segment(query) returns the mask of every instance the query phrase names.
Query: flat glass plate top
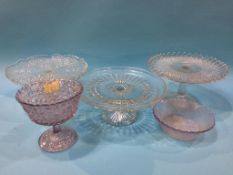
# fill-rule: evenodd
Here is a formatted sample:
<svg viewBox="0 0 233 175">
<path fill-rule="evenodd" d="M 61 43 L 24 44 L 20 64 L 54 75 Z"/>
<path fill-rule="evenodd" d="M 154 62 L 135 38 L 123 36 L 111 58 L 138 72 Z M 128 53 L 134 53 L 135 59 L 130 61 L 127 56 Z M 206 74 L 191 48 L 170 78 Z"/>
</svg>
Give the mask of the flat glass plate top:
<svg viewBox="0 0 233 175">
<path fill-rule="evenodd" d="M 160 54 L 156 55 L 149 59 L 148 63 L 150 70 L 154 73 L 158 74 L 171 80 L 173 80 L 177 82 L 197 84 L 198 83 L 206 83 L 215 81 L 219 80 L 223 78 L 227 75 L 228 71 L 228 66 L 221 61 L 213 58 L 210 58 L 199 55 L 179 54 L 174 53 L 176 54 Z"/>
<path fill-rule="evenodd" d="M 85 76 L 83 80 L 85 89 L 84 90 L 83 99 L 88 103 L 94 106 L 104 109 L 108 111 L 132 111 L 156 104 L 162 97 L 164 93 L 165 89 L 165 85 L 164 81 L 160 78 L 152 75 L 148 72 L 142 69 L 137 68 L 125 67 L 108 67 L 104 68 L 97 69 Z"/>
<path fill-rule="evenodd" d="M 5 73 L 8 79 L 9 79 L 13 82 L 21 85 L 33 83 L 31 82 L 42 82 L 54 80 L 59 79 L 67 79 L 78 80 L 87 70 L 88 65 L 87 64 L 84 59 L 71 55 L 53 55 L 51 56 L 33 56 L 23 60 L 21 60 L 14 64 L 9 66 L 6 68 Z"/>
</svg>

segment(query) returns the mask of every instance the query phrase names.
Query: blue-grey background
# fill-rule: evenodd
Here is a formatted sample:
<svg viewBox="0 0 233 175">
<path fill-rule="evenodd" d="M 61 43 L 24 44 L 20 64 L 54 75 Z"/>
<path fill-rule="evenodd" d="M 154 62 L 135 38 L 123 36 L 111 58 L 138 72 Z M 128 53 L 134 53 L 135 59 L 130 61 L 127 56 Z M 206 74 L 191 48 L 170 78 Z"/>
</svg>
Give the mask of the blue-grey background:
<svg viewBox="0 0 233 175">
<path fill-rule="evenodd" d="M 75 54 L 85 58 L 89 65 L 89 70 L 95 67 L 117 65 L 135 66 L 147 69 L 147 61 L 150 56 L 157 53 L 179 51 L 184 52 L 199 53 L 216 57 L 224 61 L 231 67 L 233 63 L 233 0 L 227 0 L 0 0 L 0 115 L 0 175 L 29 174 L 61 174 L 100 175 L 147 175 L 194 174 L 233 175 L 233 133 L 232 124 L 233 76 L 231 71 L 225 80 L 203 86 L 191 86 L 189 91 L 199 97 L 205 105 L 215 112 L 217 121 L 216 128 L 209 133 L 195 141 L 190 143 L 177 142 L 164 135 L 153 118 L 150 109 L 142 111 L 138 121 L 131 126 L 120 128 L 110 127 L 98 119 L 101 112 L 82 103 L 78 112 L 74 119 L 67 123 L 78 131 L 80 138 L 76 145 L 68 151 L 57 154 L 50 154 L 41 152 L 37 145 L 37 139 L 46 128 L 32 123 L 14 99 L 14 95 L 18 87 L 7 81 L 4 75 L 4 66 L 31 55 L 60 53 L 65 54 Z M 170 84 L 169 88 L 174 89 L 176 85 Z"/>
<path fill-rule="evenodd" d="M 224 59 L 228 64 L 232 63 L 233 51 L 232 47 L 233 43 L 233 1 L 229 0 L 140 0 L 53 0 L 0 0 L 0 47 L 1 59 L 15 59 L 37 54 L 67 53 L 74 54 L 85 57 L 90 65 L 113 65 L 111 64 L 135 65 L 139 62 L 144 67 L 148 57 L 159 52 L 182 51 L 194 53 L 200 53 L 217 57 Z M 8 57 L 4 57 L 5 54 L 12 55 Z"/>
</svg>

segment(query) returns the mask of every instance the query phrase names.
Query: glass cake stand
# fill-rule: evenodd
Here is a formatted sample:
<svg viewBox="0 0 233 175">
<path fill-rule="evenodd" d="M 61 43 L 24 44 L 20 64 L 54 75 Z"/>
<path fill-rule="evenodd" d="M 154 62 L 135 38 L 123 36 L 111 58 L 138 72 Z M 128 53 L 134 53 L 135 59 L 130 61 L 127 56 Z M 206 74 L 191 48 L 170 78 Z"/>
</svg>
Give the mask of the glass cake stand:
<svg viewBox="0 0 233 175">
<path fill-rule="evenodd" d="M 213 58 L 205 57 L 200 55 L 182 54 L 174 53 L 172 54 L 160 54 L 156 55 L 149 59 L 148 63 L 150 70 L 154 73 L 179 83 L 179 87 L 177 93 L 169 97 L 163 99 L 163 104 L 160 104 L 160 108 L 156 107 L 154 109 L 154 113 L 155 117 L 160 123 L 162 128 L 171 136 L 177 139 L 184 140 L 190 140 L 194 139 L 197 134 L 210 129 L 213 128 L 215 121 L 212 114 L 204 107 L 200 104 L 196 98 L 188 94 L 186 90 L 186 84 L 197 84 L 208 83 L 216 81 L 222 79 L 227 75 L 228 71 L 228 66 L 221 61 Z M 190 135 L 187 136 L 187 132 L 189 134 L 193 133 L 193 137 Z M 166 112 L 164 109 L 165 107 L 168 108 Z M 166 119 L 165 123 L 162 119 Z M 207 125 L 203 125 L 206 121 Z M 198 115 L 203 117 L 197 117 Z M 201 121 L 203 124 L 200 125 Z"/>
<path fill-rule="evenodd" d="M 8 79 L 17 84 L 23 85 L 28 84 L 32 82 L 39 82 L 37 81 L 44 82 L 59 79 L 79 80 L 81 76 L 85 74 L 87 70 L 88 66 L 88 65 L 83 58 L 80 58 L 74 55 L 61 55 L 55 54 L 57 55 L 48 56 L 50 55 L 44 55 L 32 56 L 25 59 L 20 60 L 14 64 L 8 66 L 5 70 L 5 74 Z"/>
<path fill-rule="evenodd" d="M 17 101 L 21 104 L 23 108 L 27 113 L 30 119 L 37 124 L 49 126 L 53 126 L 53 128 L 46 131 L 39 137 L 39 145 L 44 151 L 55 152 L 66 150 L 77 141 L 77 135 L 74 129 L 59 126 L 74 116 L 75 111 L 76 112 L 80 97 L 83 91 L 83 87 L 81 83 L 77 81 L 87 70 L 87 63 L 82 59 L 75 56 L 65 55 L 53 55 L 51 56 L 35 56 L 18 62 L 7 67 L 5 71 L 7 78 L 18 84 L 23 85 L 21 89 L 17 91 L 16 97 Z"/>
<path fill-rule="evenodd" d="M 178 94 L 187 94 L 186 89 L 186 84 L 199 84 L 208 83 L 223 79 L 227 75 L 228 71 L 228 66 L 221 61 L 214 58 L 209 57 L 205 57 L 201 55 L 183 54 L 175 53 L 169 54 L 159 54 L 154 56 L 149 59 L 148 64 L 149 68 L 152 72 L 161 76 L 179 83 Z"/>
<path fill-rule="evenodd" d="M 164 82 L 161 78 L 152 75 L 148 72 L 142 69 L 130 67 L 105 67 L 103 68 L 97 69 L 85 76 L 83 80 L 85 88 L 83 95 L 83 100 L 88 103 L 95 107 L 100 108 L 104 110 L 103 115 L 103 119 L 108 123 L 112 125 L 122 126 L 132 124 L 136 119 L 137 111 L 156 104 L 163 96 L 165 92 L 166 86 Z"/>
</svg>

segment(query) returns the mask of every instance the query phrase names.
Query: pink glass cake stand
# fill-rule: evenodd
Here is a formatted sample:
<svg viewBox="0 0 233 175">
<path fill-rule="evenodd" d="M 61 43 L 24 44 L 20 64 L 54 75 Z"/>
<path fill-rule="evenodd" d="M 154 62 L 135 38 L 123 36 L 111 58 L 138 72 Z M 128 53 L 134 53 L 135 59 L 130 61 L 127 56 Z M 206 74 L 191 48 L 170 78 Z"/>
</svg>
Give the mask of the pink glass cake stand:
<svg viewBox="0 0 233 175">
<path fill-rule="evenodd" d="M 182 140 L 191 140 L 195 138 L 199 133 L 205 132 L 213 128 L 214 124 L 214 119 L 213 114 L 200 104 L 196 98 L 186 92 L 186 84 L 197 84 L 208 83 L 216 81 L 222 79 L 227 75 L 228 71 L 228 66 L 221 61 L 213 58 L 206 57 L 199 55 L 172 53 L 174 54 L 160 54 L 156 55 L 149 59 L 148 63 L 150 70 L 154 73 L 179 83 L 178 92 L 169 97 L 163 99 L 163 101 L 159 106 L 154 108 L 154 113 L 155 117 L 159 122 L 164 131 L 174 138 Z"/>
<path fill-rule="evenodd" d="M 169 53 L 167 54 L 159 54 L 154 56 L 149 59 L 148 64 L 149 68 L 152 72 L 168 79 L 179 83 L 178 94 L 187 94 L 186 89 L 186 84 L 200 84 L 209 83 L 223 79 L 227 75 L 228 71 L 228 66 L 221 61 L 211 57 L 205 57 L 201 55 L 197 55 L 177 53 Z"/>
<path fill-rule="evenodd" d="M 53 126 L 53 128 L 49 129 L 42 134 L 39 139 L 39 145 L 44 151 L 55 152 L 66 150 L 76 142 L 77 138 L 77 134 L 72 128 L 62 127 L 60 125 L 74 116 L 83 90 L 83 85 L 77 80 L 87 71 L 87 64 L 84 59 L 69 55 L 53 55 L 51 56 L 34 56 L 24 60 L 19 61 L 16 63 L 7 67 L 5 71 L 7 78 L 14 82 L 24 86 L 17 92 L 16 97 L 17 101 L 21 104 L 23 108 L 27 113 L 30 119 L 37 124 L 48 126 Z"/>
</svg>

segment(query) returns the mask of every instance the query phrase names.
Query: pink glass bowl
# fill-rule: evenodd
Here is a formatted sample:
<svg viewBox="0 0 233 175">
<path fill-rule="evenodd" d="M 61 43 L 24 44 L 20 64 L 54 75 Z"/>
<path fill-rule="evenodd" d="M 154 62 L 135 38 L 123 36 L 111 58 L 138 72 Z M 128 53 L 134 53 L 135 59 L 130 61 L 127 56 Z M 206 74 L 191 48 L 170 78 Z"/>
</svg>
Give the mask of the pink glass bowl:
<svg viewBox="0 0 233 175">
<path fill-rule="evenodd" d="M 215 125 L 215 119 L 214 114 L 204 107 L 199 104 L 195 101 L 185 97 L 186 96 L 174 96 L 169 98 L 164 99 L 153 108 L 153 112 L 155 117 L 159 122 L 162 129 L 170 136 L 178 140 L 188 141 L 196 139 L 199 135 L 212 129 Z"/>
<path fill-rule="evenodd" d="M 53 129 L 49 129 L 43 133 L 40 137 L 39 142 L 40 147 L 44 150 L 49 152 L 53 152 L 62 151 L 67 149 L 75 143 L 77 139 L 77 135 L 75 131 L 70 128 L 62 127 L 58 126 L 73 117 L 78 105 L 83 88 L 82 84 L 77 81 L 69 80 L 60 80 L 60 89 L 58 92 L 48 93 L 43 92 L 43 82 L 39 82 L 24 86 L 17 92 L 16 97 L 17 101 L 21 104 L 23 108 L 27 113 L 30 119 L 34 122 L 41 125 L 53 126 Z"/>
</svg>

